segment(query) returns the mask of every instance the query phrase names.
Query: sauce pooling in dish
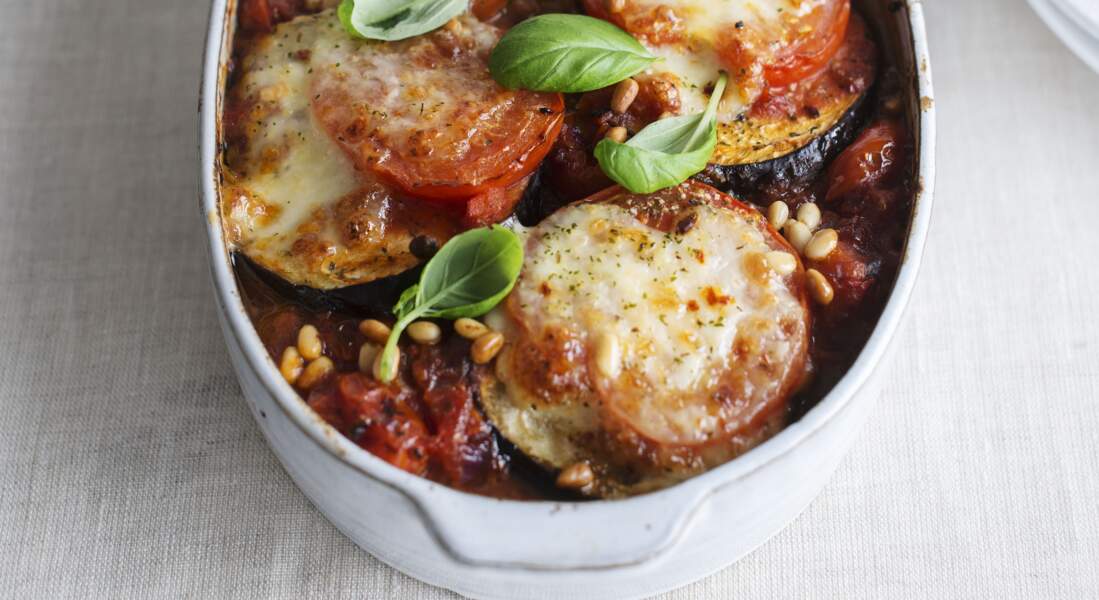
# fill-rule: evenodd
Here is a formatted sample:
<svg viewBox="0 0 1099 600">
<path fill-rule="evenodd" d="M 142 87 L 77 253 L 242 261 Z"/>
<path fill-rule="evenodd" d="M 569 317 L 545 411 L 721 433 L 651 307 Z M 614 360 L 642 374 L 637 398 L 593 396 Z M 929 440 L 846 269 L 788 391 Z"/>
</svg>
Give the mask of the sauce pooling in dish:
<svg viewBox="0 0 1099 600">
<path fill-rule="evenodd" d="M 392 43 L 350 37 L 329 0 L 243 0 L 223 124 L 222 217 L 249 315 L 282 375 L 320 416 L 348 439 L 397 467 L 465 491 L 503 498 L 621 497 L 660 489 L 733 459 L 777 433 L 822 398 L 853 362 L 877 318 L 898 266 L 912 193 L 913 140 L 906 119 L 907 89 L 848 0 L 687 0 L 481 1 L 440 29 Z M 539 93 L 501 88 L 487 70 L 488 55 L 506 29 L 539 12 L 583 12 L 618 25 L 661 60 L 626 81 L 584 94 Z M 420 319 L 401 336 L 396 377 L 386 384 L 377 373 L 378 355 L 395 321 L 394 306 L 448 239 L 469 228 L 503 223 L 524 240 L 525 258 L 516 286 L 494 311 L 479 319 Z M 603 137 L 626 140 L 663 118 L 700 112 L 722 70 L 731 81 L 718 110 L 718 148 L 706 169 L 685 183 L 642 196 L 612 186 L 592 155 Z"/>
</svg>

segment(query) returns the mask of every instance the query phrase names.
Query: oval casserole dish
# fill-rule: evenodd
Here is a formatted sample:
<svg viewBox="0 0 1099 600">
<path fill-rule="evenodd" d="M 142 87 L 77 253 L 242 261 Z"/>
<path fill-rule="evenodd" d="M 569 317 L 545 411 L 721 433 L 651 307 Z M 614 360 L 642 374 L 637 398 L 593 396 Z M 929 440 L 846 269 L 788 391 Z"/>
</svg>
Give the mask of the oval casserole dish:
<svg viewBox="0 0 1099 600">
<path fill-rule="evenodd" d="M 245 399 L 272 449 L 299 488 L 344 535 L 384 562 L 420 580 L 476 598 L 639 598 L 685 585 L 732 564 L 785 527 L 813 500 L 830 478 L 879 396 L 877 371 L 900 324 L 915 282 L 930 221 L 934 175 L 935 115 L 921 1 L 898 3 L 870 0 L 855 2 L 911 85 L 908 113 L 917 136 L 917 182 L 904 253 L 892 292 L 873 333 L 853 366 L 827 396 L 801 419 L 746 455 L 666 490 L 623 500 L 568 503 L 507 501 L 463 493 L 402 471 L 348 441 L 311 410 L 277 372 L 242 305 L 219 218 L 219 118 L 236 18 L 236 0 L 213 0 L 200 100 L 201 204 L 220 323 Z"/>
</svg>

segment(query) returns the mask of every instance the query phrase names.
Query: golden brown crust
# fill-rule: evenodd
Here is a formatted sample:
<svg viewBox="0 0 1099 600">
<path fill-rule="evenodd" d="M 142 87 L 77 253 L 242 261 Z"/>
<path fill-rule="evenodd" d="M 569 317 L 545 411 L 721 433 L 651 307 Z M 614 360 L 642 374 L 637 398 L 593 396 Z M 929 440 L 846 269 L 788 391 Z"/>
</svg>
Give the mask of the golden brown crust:
<svg viewBox="0 0 1099 600">
<path fill-rule="evenodd" d="M 510 343 L 498 358 L 495 376 L 482 383 L 483 405 L 498 429 L 529 456 L 551 468 L 561 469 L 582 460 L 592 463 L 597 478 L 585 493 L 602 496 L 628 495 L 664 487 L 733 458 L 769 437 L 785 423 L 786 403 L 805 377 L 808 348 L 809 317 L 803 273 L 800 269 L 775 285 L 775 273 L 765 266 L 757 272 L 746 266 L 763 255 L 745 242 L 745 255 L 730 247 L 712 247 L 685 259 L 693 261 L 743 260 L 747 279 L 761 278 L 745 285 L 763 290 L 757 299 L 743 296 L 731 311 L 745 310 L 754 317 L 729 316 L 737 322 L 722 355 L 706 363 L 701 380 L 678 387 L 663 387 L 653 377 L 654 363 L 636 357 L 661 355 L 640 346 L 662 343 L 643 334 L 650 325 L 640 324 L 633 338 L 622 340 L 628 359 L 620 375 L 606 376 L 596 364 L 600 359 L 596 330 L 599 320 L 619 321 L 623 315 L 602 313 L 586 325 L 559 321 L 527 305 L 533 294 L 545 294 L 549 299 L 577 283 L 552 277 L 537 282 L 528 268 L 507 303 L 505 332 Z M 692 183 L 643 197 L 620 191 L 604 192 L 588 202 L 624 208 L 644 228 L 674 237 L 730 216 L 761 234 L 766 250 L 792 251 L 755 211 L 706 186 Z M 704 286 L 696 299 L 660 297 L 656 287 L 645 290 L 645 312 L 667 304 L 683 316 L 735 301 L 713 286 Z M 592 293 L 611 293 L 607 287 L 593 284 Z M 648 243 L 641 235 L 632 243 L 642 247 Z M 768 312 L 783 301 L 787 303 L 783 311 Z M 667 329 L 671 333 L 693 336 L 693 332 Z M 763 315 L 780 314 L 778 323 Z"/>
<path fill-rule="evenodd" d="M 846 114 L 855 108 L 873 84 L 877 67 L 877 50 L 863 19 L 855 13 L 851 18 L 844 45 L 825 71 L 791 89 L 776 91 L 760 100 L 743 118 L 727 123 L 720 123 L 718 129 L 718 144 L 710 162 L 721 165 L 738 165 L 758 163 L 785 156 L 802 148 L 837 125 Z"/>
</svg>

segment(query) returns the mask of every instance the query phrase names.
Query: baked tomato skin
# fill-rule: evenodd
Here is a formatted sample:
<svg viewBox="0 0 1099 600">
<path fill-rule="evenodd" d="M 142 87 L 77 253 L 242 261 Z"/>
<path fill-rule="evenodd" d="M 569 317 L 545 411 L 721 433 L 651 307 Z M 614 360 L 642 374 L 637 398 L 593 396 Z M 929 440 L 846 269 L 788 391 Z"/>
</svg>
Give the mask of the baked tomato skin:
<svg viewBox="0 0 1099 600">
<path fill-rule="evenodd" d="M 517 202 L 522 193 L 522 187 L 515 196 L 515 184 L 521 183 L 529 177 L 551 150 L 562 128 L 564 111 L 563 97 L 558 93 L 549 105 L 537 109 L 542 115 L 553 115 L 542 123 L 543 130 L 534 146 L 514 160 L 494 166 L 497 170 L 485 178 L 470 182 L 470 174 L 479 171 L 483 165 L 459 158 L 448 160 L 443 156 L 436 157 L 436 162 L 429 170 L 435 175 L 427 179 L 420 174 L 429 169 L 405 169 L 403 165 L 392 164 L 379 167 L 378 173 L 410 195 L 427 199 L 473 206 L 467 211 L 471 216 L 469 221 L 475 223 L 483 221 L 477 216 L 492 212 L 482 207 L 488 205 L 499 207 L 508 197 Z M 514 139 L 523 133 L 522 127 L 516 127 L 502 137 Z M 508 128 L 507 123 L 501 123 L 503 127 Z"/>
<path fill-rule="evenodd" d="M 830 0 L 813 11 L 809 25 L 812 29 L 785 48 L 768 64 L 764 65 L 763 77 L 770 88 L 782 88 L 803 80 L 819 72 L 829 63 L 843 44 L 851 14 L 850 0 Z"/>
<path fill-rule="evenodd" d="M 496 17 L 508 5 L 508 0 L 472 0 L 470 4 L 470 10 L 480 21 L 490 21 Z"/>
<path fill-rule="evenodd" d="M 305 0 L 242 0 L 239 10 L 239 22 L 244 30 L 250 32 L 270 32 L 276 24 L 287 21 L 304 12 L 308 12 Z"/>
<path fill-rule="evenodd" d="M 752 25 L 741 22 L 727 24 L 728 30 L 715 41 L 715 48 L 728 72 L 739 75 L 733 78 L 748 84 L 754 77 L 752 73 L 761 74 L 765 89 L 781 89 L 813 76 L 825 68 L 843 45 L 851 15 L 850 0 L 823 0 L 812 12 L 799 20 L 796 31 L 781 33 L 768 29 L 752 30 Z M 606 0 L 583 0 L 582 4 L 588 15 L 615 23 L 648 45 L 686 46 L 691 50 L 690 33 L 681 14 L 674 5 L 660 5 L 652 11 L 626 9 L 615 12 Z M 792 40 L 772 53 L 766 49 L 779 37 L 793 35 Z"/>
<path fill-rule="evenodd" d="M 415 409 L 413 395 L 398 386 L 387 386 L 362 373 L 348 373 L 337 376 L 333 382 L 309 393 L 307 402 L 319 415 L 350 438 L 353 442 L 400 469 L 420 475 L 426 475 L 429 465 L 432 439 L 422 418 Z"/>
<path fill-rule="evenodd" d="M 831 203 L 857 192 L 864 192 L 878 186 L 887 185 L 893 181 L 899 173 L 903 164 L 902 158 L 904 129 L 898 121 L 881 121 L 866 128 L 859 137 L 834 160 L 828 171 L 828 188 L 825 198 L 826 202 Z"/>
<path fill-rule="evenodd" d="M 412 197 L 460 205 L 495 189 L 504 190 L 529 175 L 549 152 L 562 126 L 565 102 L 562 94 L 503 89 L 492 77 L 486 62 L 503 30 L 467 15 L 457 18 L 455 26 L 408 39 L 381 44 L 358 41 L 319 44 L 312 54 L 311 106 L 316 120 L 362 172 L 371 172 Z"/>
<path fill-rule="evenodd" d="M 858 249 L 856 245 L 842 236 L 836 248 L 824 259 L 809 262 L 809 266 L 816 269 L 826 277 L 833 287 L 834 300 L 820 311 L 822 318 L 831 318 L 831 322 L 840 322 L 860 307 L 878 281 L 881 268 L 881 261 Z"/>
</svg>

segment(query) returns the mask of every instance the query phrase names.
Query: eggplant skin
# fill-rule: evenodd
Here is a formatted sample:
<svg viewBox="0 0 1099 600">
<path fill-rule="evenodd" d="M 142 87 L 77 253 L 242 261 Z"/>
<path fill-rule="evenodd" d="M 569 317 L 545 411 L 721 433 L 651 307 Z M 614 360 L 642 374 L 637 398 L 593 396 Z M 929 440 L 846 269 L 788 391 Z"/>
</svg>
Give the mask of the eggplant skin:
<svg viewBox="0 0 1099 600">
<path fill-rule="evenodd" d="M 780 188 L 794 188 L 806 185 L 814 179 L 833 158 L 853 141 L 869 115 L 873 102 L 869 100 L 870 92 L 865 92 L 833 127 L 801 148 L 783 156 L 758 163 L 729 165 L 711 164 L 693 178 L 739 198 L 750 200 L 762 191 Z"/>
<path fill-rule="evenodd" d="M 880 66 L 878 45 L 864 19 L 856 13 L 852 15 L 844 43 L 825 70 L 815 78 L 772 99 L 776 104 L 765 104 L 758 115 L 749 114 L 733 123 L 721 124 L 718 128 L 718 146 L 710 166 L 698 176 L 701 181 L 746 200 L 754 201 L 786 191 L 804 189 L 840 151 L 852 142 L 875 104 L 872 100 Z"/>
<path fill-rule="evenodd" d="M 279 275 L 263 267 L 240 251 L 232 253 L 232 260 L 239 277 L 248 277 L 258 280 L 283 297 L 291 300 L 311 311 L 333 311 L 354 314 L 363 314 L 382 317 L 392 316 L 392 308 L 403 291 L 418 282 L 422 264 L 394 275 L 379 278 L 369 282 L 330 290 L 323 290 L 290 282 Z"/>
</svg>

